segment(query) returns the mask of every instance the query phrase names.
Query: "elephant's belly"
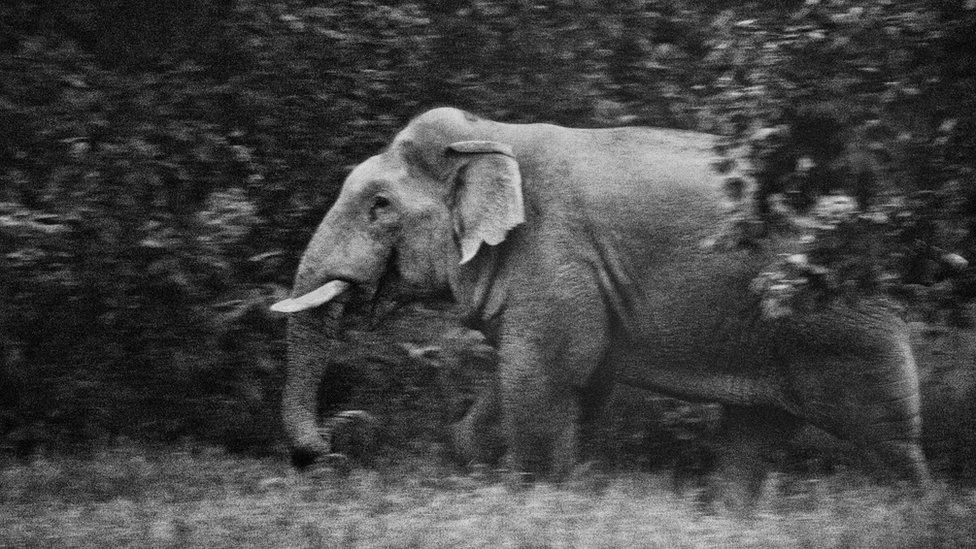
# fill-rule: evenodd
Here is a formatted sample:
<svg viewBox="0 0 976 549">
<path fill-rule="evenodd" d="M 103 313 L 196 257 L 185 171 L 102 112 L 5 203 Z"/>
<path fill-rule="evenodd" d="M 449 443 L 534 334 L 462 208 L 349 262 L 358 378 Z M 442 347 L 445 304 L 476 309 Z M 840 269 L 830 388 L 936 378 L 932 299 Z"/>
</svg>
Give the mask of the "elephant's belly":
<svg viewBox="0 0 976 549">
<path fill-rule="evenodd" d="M 640 290 L 625 295 L 630 313 L 624 321 L 626 328 L 611 345 L 618 380 L 627 384 L 691 400 L 723 402 L 728 404 L 784 406 L 782 370 L 774 358 L 774 326 L 763 320 L 759 300 L 750 290 L 750 283 L 765 260 L 761 257 L 705 253 L 696 248 L 668 255 L 666 261 L 651 261 L 632 272 L 642 272 Z"/>
<path fill-rule="evenodd" d="M 629 348 L 612 354 L 611 360 L 617 369 L 617 380 L 622 383 L 687 400 L 716 402 L 735 405 L 765 405 L 782 407 L 788 405 L 782 390 L 783 384 L 767 366 L 754 358 L 742 356 L 723 359 L 700 348 L 700 354 L 689 350 L 684 353 L 668 354 L 646 349 Z"/>
</svg>

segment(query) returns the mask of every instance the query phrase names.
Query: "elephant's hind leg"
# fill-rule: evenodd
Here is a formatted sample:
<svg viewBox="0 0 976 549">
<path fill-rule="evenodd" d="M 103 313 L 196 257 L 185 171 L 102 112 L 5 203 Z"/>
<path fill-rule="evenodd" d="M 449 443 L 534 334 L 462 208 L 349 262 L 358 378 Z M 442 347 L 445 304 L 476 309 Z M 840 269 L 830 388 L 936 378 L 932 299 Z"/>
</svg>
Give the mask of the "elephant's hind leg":
<svg viewBox="0 0 976 549">
<path fill-rule="evenodd" d="M 868 421 L 854 425 L 849 435 L 884 472 L 911 481 L 919 488 L 926 489 L 931 486 L 931 478 L 920 443 L 921 431 L 920 405 L 917 384 L 913 381 L 903 380 L 881 388 L 895 387 L 896 396 L 867 407 L 861 416 Z"/>
<path fill-rule="evenodd" d="M 887 441 L 876 444 L 874 448 L 884 465 L 893 470 L 900 471 L 919 488 L 924 490 L 930 488 L 932 483 L 930 473 L 920 444 L 916 441 Z"/>
<path fill-rule="evenodd" d="M 885 472 L 911 480 L 920 488 L 929 488 L 930 476 L 920 445 L 921 430 L 920 397 L 914 361 L 906 340 L 892 338 L 887 346 L 880 346 L 871 353 L 856 354 L 841 358 L 829 357 L 795 362 L 792 366 L 796 392 L 802 399 L 802 412 L 806 419 L 839 437 L 853 442 L 864 451 L 869 460 L 881 466 Z"/>
</svg>

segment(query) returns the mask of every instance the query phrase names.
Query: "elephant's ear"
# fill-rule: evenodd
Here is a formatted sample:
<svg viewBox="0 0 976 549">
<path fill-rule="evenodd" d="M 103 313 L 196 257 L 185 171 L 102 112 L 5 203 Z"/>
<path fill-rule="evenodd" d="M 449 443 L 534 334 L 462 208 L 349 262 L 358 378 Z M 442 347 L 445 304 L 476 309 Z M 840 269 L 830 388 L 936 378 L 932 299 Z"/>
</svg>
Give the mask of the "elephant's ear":
<svg viewBox="0 0 976 549">
<path fill-rule="evenodd" d="M 461 248 L 461 264 L 467 263 L 476 255 L 482 242 L 491 245 L 501 244 L 509 230 L 525 221 L 520 171 L 511 148 L 501 143 L 486 141 L 463 141 L 448 145 L 446 153 L 457 157 L 462 161 L 457 173 L 453 207 L 454 229 Z"/>
</svg>

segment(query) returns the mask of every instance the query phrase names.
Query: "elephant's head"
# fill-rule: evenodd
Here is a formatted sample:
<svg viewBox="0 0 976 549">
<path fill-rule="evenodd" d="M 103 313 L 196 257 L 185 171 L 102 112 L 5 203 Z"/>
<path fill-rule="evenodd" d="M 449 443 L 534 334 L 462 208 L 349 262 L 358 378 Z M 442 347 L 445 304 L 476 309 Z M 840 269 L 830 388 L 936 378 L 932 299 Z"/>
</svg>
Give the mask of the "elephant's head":
<svg viewBox="0 0 976 549">
<path fill-rule="evenodd" d="M 329 360 L 328 345 L 322 341 L 323 329 L 312 321 L 322 314 L 316 309 L 353 288 L 372 296 L 392 284 L 400 298 L 412 298 L 447 291 L 460 266 L 474 259 L 482 244 L 498 245 L 512 228 L 524 221 L 520 170 L 510 145 L 491 139 L 491 123 L 454 109 L 436 109 L 417 118 L 398 134 L 388 148 L 357 166 L 345 180 L 338 198 L 317 229 L 300 262 L 291 298 L 273 305 L 273 310 L 295 314 L 290 321 L 288 383 L 284 393 L 283 412 L 284 422 L 297 452 L 312 456 L 327 450 L 316 431 L 314 403 L 323 367 Z"/>
<path fill-rule="evenodd" d="M 296 312 L 320 306 L 351 287 L 372 288 L 391 273 L 397 275 L 402 289 L 408 295 L 424 294 L 446 290 L 451 273 L 476 255 L 481 244 L 498 245 L 511 229 L 524 221 L 520 171 L 510 145 L 485 139 L 476 126 L 488 124 L 454 109 L 437 109 L 419 117 L 398 134 L 388 149 L 358 165 L 346 178 L 338 198 L 321 223 L 302 257 L 291 298 L 273 306 L 276 311 Z"/>
</svg>

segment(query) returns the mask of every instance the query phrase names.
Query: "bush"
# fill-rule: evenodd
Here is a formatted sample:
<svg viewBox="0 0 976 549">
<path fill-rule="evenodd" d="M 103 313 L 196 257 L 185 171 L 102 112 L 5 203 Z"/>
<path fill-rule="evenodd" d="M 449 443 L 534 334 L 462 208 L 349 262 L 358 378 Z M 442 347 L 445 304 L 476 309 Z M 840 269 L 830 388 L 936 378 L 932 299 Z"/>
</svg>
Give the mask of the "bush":
<svg viewBox="0 0 976 549">
<path fill-rule="evenodd" d="M 723 71 L 715 81 L 712 102 L 719 131 L 727 138 L 719 147 L 718 169 L 725 174 L 732 209 L 726 235 L 734 245 L 755 245 L 772 233 L 797 233 L 807 239 L 804 253 L 772 266 L 757 288 L 766 295 L 767 311 L 776 316 L 819 299 L 890 291 L 921 309 L 927 320 L 968 324 L 962 304 L 972 298 L 971 274 L 960 273 L 973 250 L 972 209 L 974 127 L 972 86 L 976 83 L 976 63 L 971 54 L 976 11 L 960 2 L 921 2 L 910 6 L 879 1 L 856 2 L 806 2 L 803 7 L 746 20 L 726 19 L 717 29 L 718 46 L 710 54 Z"/>
</svg>

